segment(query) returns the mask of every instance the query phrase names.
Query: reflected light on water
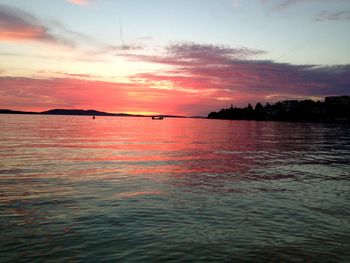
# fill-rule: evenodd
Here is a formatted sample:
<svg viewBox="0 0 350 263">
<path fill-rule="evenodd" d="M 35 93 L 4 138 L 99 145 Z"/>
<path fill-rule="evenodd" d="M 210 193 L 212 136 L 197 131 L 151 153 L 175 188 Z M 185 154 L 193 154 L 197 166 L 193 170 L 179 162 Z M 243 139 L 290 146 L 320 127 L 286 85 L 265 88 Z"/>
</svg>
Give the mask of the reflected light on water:
<svg viewBox="0 0 350 263">
<path fill-rule="evenodd" d="M 350 260 L 346 253 L 350 239 L 349 211 L 350 137 L 348 125 L 296 123 L 225 121 L 198 119 L 168 119 L 153 121 L 149 118 L 84 117 L 64 116 L 40 116 L 0 115 L 0 228 L 2 235 L 0 250 L 4 262 L 45 260 L 72 261 L 94 260 L 144 262 L 161 261 L 180 261 L 297 262 L 318 262 L 328 258 L 342 263 Z"/>
</svg>

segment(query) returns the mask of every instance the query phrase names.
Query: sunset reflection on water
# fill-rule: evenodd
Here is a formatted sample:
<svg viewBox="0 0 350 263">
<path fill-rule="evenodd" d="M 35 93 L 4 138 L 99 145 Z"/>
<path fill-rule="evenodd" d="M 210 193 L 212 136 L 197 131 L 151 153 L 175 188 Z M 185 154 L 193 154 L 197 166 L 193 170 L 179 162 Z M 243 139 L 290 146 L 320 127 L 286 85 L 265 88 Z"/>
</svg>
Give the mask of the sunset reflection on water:
<svg viewBox="0 0 350 263">
<path fill-rule="evenodd" d="M 166 119 L 154 122 L 149 118 L 81 117 L 67 116 L 37 116 L 1 115 L 0 120 L 0 206 L 1 233 L 0 250 L 4 262 L 22 259 L 29 262 L 37 259 L 50 260 L 54 259 L 80 261 L 87 259 L 142 261 L 194 260 L 200 258 L 219 261 L 235 260 L 251 262 L 260 259 L 268 261 L 277 258 L 289 261 L 313 259 L 316 263 L 323 257 L 345 262 L 350 226 L 346 223 L 350 213 L 346 206 L 350 200 L 348 194 L 350 167 L 350 134 L 346 125 L 328 124 L 228 121 L 197 119 Z"/>
</svg>

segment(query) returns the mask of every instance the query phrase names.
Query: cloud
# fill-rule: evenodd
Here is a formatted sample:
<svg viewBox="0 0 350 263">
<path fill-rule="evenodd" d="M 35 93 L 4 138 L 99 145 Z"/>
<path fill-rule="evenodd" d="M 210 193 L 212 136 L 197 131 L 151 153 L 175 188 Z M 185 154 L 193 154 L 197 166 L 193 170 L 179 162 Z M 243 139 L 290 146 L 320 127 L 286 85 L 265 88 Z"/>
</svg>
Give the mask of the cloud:
<svg viewBox="0 0 350 263">
<path fill-rule="evenodd" d="M 52 73 L 67 77 L 68 78 L 80 78 L 78 79 L 82 78 L 84 79 L 86 78 L 90 79 L 91 78 L 97 78 L 97 76 L 92 74 L 84 74 L 70 73 L 58 71 L 49 72 L 45 71 L 41 71 L 38 73 L 44 73 L 44 74 L 48 73 Z"/>
<path fill-rule="evenodd" d="M 48 109 L 54 107 L 91 108 L 92 107 L 110 109 L 110 106 L 116 103 L 123 103 L 123 98 L 127 98 L 126 89 L 133 86 L 126 83 L 112 83 L 90 80 L 85 80 L 67 77 L 61 78 L 54 78 L 42 79 L 19 77 L 0 77 L 0 94 L 4 100 L 3 107 L 10 107 L 30 109 Z"/>
<path fill-rule="evenodd" d="M 262 3 L 268 3 L 273 5 L 275 9 L 283 10 L 295 5 L 299 4 L 308 3 L 314 3 L 319 4 L 320 2 L 327 3 L 327 4 L 330 3 L 339 2 L 348 3 L 348 0 L 331 0 L 333 1 L 325 0 L 261 0 Z"/>
<path fill-rule="evenodd" d="M 201 65 L 205 64 L 209 66 L 214 66 L 217 64 L 225 64 L 230 61 L 239 60 L 244 60 L 250 58 L 254 56 L 260 55 L 265 53 L 264 51 L 245 48 L 243 47 L 237 48 L 233 48 L 221 45 L 207 45 L 185 42 L 187 43 L 178 43 L 169 45 L 166 49 L 166 56 L 153 56 L 138 54 L 125 54 L 124 56 L 132 60 L 141 60 L 145 62 L 167 64 L 174 66 L 178 65 L 181 66 L 188 66 Z"/>
<path fill-rule="evenodd" d="M 270 4 L 272 5 L 274 9 L 276 9 L 280 10 L 285 9 L 293 5 L 301 3 L 310 2 L 314 0 L 262 0 L 260 1 L 264 4 Z"/>
<path fill-rule="evenodd" d="M 231 0 L 231 4 L 236 8 L 239 8 L 241 4 L 241 0 Z"/>
<path fill-rule="evenodd" d="M 233 48 L 221 45 L 207 45 L 192 43 L 178 43 L 170 45 L 167 49 L 169 55 L 177 59 L 182 60 L 186 60 L 191 59 L 192 61 L 196 61 L 200 62 L 205 61 L 209 61 L 212 63 L 218 62 L 227 59 L 231 59 L 235 60 L 248 58 L 257 55 L 264 54 L 265 52 L 260 50 L 256 50 L 240 47 L 242 48 Z"/>
<path fill-rule="evenodd" d="M 87 56 L 88 60 L 99 59 L 96 57 L 103 55 L 113 56 L 114 54 L 124 53 L 128 51 L 134 51 L 141 50 L 145 49 L 145 45 L 141 43 L 137 42 L 132 42 L 125 44 L 108 44 L 98 40 L 98 39 L 89 36 L 76 31 L 74 31 L 68 28 L 60 22 L 55 20 L 56 21 L 50 21 L 50 27 L 54 29 L 58 34 L 63 35 L 70 39 L 74 39 L 76 44 L 79 45 L 80 48 L 85 47 L 86 51 L 83 55 Z"/>
<path fill-rule="evenodd" d="M 74 43 L 63 38 L 59 37 L 55 35 L 50 32 L 49 28 L 42 24 L 37 18 L 30 14 L 19 9 L 13 7 L 9 7 L 4 5 L 0 5 L 0 41 L 36 41 L 73 47 Z"/>
<path fill-rule="evenodd" d="M 0 6 L 0 42 L 27 42 L 32 41 L 60 46 L 64 47 L 75 48 L 79 45 L 79 50 L 74 50 L 80 52 L 79 58 L 74 57 L 74 60 L 95 61 L 99 60 L 99 57 L 106 55 L 110 56 L 117 54 L 140 50 L 144 49 L 144 45 L 137 43 L 130 43 L 122 45 L 113 45 L 104 43 L 94 38 L 69 29 L 64 25 L 58 21 L 49 21 L 45 24 L 40 21 L 34 16 L 17 8 L 1 5 Z M 1 55 L 29 56 L 24 54 L 12 54 L 2 52 Z M 37 55 L 35 57 L 43 57 Z"/>
<path fill-rule="evenodd" d="M 350 65 L 323 66 L 315 65 L 296 65 L 265 60 L 259 60 L 258 56 L 266 52 L 242 47 L 236 48 L 218 45 L 206 45 L 195 43 L 176 43 L 166 47 L 162 55 L 152 55 L 125 53 L 123 57 L 133 61 L 160 64 L 164 66 L 162 71 L 152 72 L 145 72 L 129 76 L 126 83 L 97 81 L 96 76 L 85 74 L 77 74 L 69 72 L 56 72 L 58 77 L 43 79 L 0 76 L 0 96 L 2 100 L 2 107 L 26 110 L 42 110 L 59 107 L 72 108 L 94 109 L 115 112 L 158 112 L 164 114 L 199 115 L 205 115 L 209 112 L 231 105 L 244 106 L 249 103 L 264 102 L 271 102 L 287 99 L 320 98 L 333 95 L 350 95 Z"/>
<path fill-rule="evenodd" d="M 283 9 L 293 5 L 301 3 L 311 2 L 314 0 L 283 0 L 285 1 L 280 1 L 280 2 L 277 6 L 281 9 Z"/>
<path fill-rule="evenodd" d="M 220 99 L 230 99 L 239 103 L 276 100 L 280 99 L 295 98 L 322 97 L 332 95 L 350 94 L 350 65 L 336 66 L 296 65 L 253 59 L 248 59 L 265 52 L 243 48 L 237 49 L 219 46 L 192 44 L 169 45 L 166 56 L 134 56 L 130 59 L 138 59 L 148 62 L 164 64 L 171 68 L 163 72 L 139 74 L 132 77 L 134 81 L 142 83 L 152 83 L 157 86 L 167 85 L 196 93 L 205 93 Z"/>
<path fill-rule="evenodd" d="M 76 5 L 85 6 L 89 4 L 91 2 L 88 0 L 66 0 L 69 2 Z"/>
<path fill-rule="evenodd" d="M 313 17 L 313 20 L 317 22 L 327 21 L 346 20 L 350 20 L 350 11 L 341 11 L 335 12 L 323 11 Z"/>
<path fill-rule="evenodd" d="M 70 29 L 59 21 L 55 20 L 49 20 L 44 23 L 31 14 L 17 8 L 6 6 L 0 4 L 0 42 L 17 42 L 21 43 L 34 42 L 44 43 L 72 49 L 74 48 L 74 55 L 72 52 L 70 59 L 74 60 L 94 62 L 99 61 L 104 61 L 108 57 L 115 55 L 119 56 L 129 52 L 145 50 L 145 45 L 139 42 L 131 42 L 123 45 L 105 43 L 97 39 Z M 0 56 L 20 56 L 42 58 L 53 58 L 52 56 L 32 55 L 9 52 L 0 52 Z M 88 1 L 78 1 L 81 5 Z"/>
<path fill-rule="evenodd" d="M 133 83 L 117 83 L 75 78 L 49 78 L 45 79 L 17 77 L 0 76 L 0 95 L 2 99 L 1 106 L 4 108 L 39 111 L 56 108 L 94 109 L 112 112 L 143 112 L 169 114 L 190 114 L 196 112 L 193 110 L 183 110 L 185 109 L 198 108 L 204 103 L 204 110 L 206 113 L 208 107 L 214 109 L 217 104 L 216 99 L 199 94 L 193 94 L 185 91 L 173 89 L 168 90 L 164 89 L 156 89 L 147 84 Z"/>
</svg>

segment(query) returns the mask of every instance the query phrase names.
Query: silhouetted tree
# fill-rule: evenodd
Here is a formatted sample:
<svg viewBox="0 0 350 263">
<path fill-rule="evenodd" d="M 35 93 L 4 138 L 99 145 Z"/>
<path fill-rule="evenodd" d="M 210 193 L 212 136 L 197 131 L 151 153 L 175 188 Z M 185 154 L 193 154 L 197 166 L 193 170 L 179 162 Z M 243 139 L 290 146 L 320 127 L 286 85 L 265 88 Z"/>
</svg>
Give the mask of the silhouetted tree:
<svg viewBox="0 0 350 263">
<path fill-rule="evenodd" d="M 262 104 L 261 103 L 257 103 L 254 109 L 254 119 L 257 120 L 264 120 L 265 118 L 264 108 Z"/>
</svg>

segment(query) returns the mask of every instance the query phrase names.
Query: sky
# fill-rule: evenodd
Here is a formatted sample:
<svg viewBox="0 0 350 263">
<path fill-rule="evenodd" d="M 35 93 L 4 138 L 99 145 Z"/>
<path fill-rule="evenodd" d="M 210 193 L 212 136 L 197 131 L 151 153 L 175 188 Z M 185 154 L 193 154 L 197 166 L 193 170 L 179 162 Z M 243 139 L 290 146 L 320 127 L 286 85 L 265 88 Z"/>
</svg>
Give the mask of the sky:
<svg viewBox="0 0 350 263">
<path fill-rule="evenodd" d="M 233 105 L 240 107 L 259 102 L 264 103 L 292 99 L 309 99 L 320 100 L 327 96 L 350 95 L 350 0 L 140 0 L 0 0 L 0 108 L 30 111 L 41 111 L 58 108 L 71 109 L 92 109 L 117 113 L 158 114 L 169 114 L 189 116 L 206 116 L 209 112 Z"/>
</svg>

